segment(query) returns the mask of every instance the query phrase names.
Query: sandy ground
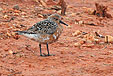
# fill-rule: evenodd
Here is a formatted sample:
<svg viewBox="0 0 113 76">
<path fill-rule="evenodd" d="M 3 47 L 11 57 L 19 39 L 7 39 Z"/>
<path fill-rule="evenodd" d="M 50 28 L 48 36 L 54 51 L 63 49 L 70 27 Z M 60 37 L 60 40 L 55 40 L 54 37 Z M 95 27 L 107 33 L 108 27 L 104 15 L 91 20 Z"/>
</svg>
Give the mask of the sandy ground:
<svg viewBox="0 0 113 76">
<path fill-rule="evenodd" d="M 44 19 L 37 15 L 37 9 L 39 6 L 37 3 L 30 0 L 22 0 L 18 1 L 18 0 L 14 1 L 6 0 L 0 0 L 0 8 L 2 8 L 0 12 L 0 76 L 113 76 L 113 45 L 111 44 L 101 44 L 89 43 L 90 46 L 90 44 L 94 44 L 94 46 L 89 47 L 85 47 L 79 46 L 81 47 L 75 47 L 74 45 L 79 39 L 78 37 L 71 35 L 77 30 L 81 30 L 88 33 L 92 33 L 95 31 L 100 31 L 99 33 L 103 35 L 109 35 L 113 36 L 113 19 L 111 18 L 100 18 L 96 16 L 92 15 L 89 15 L 87 11 L 89 9 L 95 9 L 95 2 L 108 6 L 108 13 L 112 15 L 113 17 L 113 0 L 65 0 L 68 6 L 65 16 L 61 16 L 63 17 L 63 21 L 67 23 L 69 25 L 68 27 L 64 26 L 64 30 L 58 41 L 54 43 L 49 45 L 50 51 L 51 54 L 55 54 L 55 56 L 44 57 L 40 57 L 39 54 L 39 50 L 38 43 L 22 36 L 15 36 L 17 37 L 10 36 L 10 33 L 15 30 L 23 30 L 30 27 L 31 26 L 35 23 Z M 74 23 L 78 20 L 78 21 L 91 22 L 98 24 L 97 26 L 88 25 L 84 24 L 78 24 Z M 55 11 L 53 10 L 42 9 L 42 13 L 46 14 L 47 13 L 55 13 Z M 21 11 L 16 11 L 12 9 L 14 5 L 16 5 L 17 3 Z M 9 22 L 5 22 L 3 21 L 9 20 L 13 15 L 15 18 Z M 42 47 L 43 52 L 46 53 L 46 47 L 44 44 Z M 25 25 L 25 27 L 21 26 L 19 25 Z"/>
</svg>

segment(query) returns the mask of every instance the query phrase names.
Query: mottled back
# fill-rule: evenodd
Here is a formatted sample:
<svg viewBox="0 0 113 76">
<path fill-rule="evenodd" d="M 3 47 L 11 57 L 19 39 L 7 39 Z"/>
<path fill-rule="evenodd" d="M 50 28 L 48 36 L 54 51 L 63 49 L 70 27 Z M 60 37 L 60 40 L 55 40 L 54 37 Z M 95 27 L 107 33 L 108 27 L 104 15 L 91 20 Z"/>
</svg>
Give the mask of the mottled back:
<svg viewBox="0 0 113 76">
<path fill-rule="evenodd" d="M 41 21 L 35 24 L 30 28 L 26 31 L 33 33 L 31 32 L 35 33 L 46 34 L 53 34 L 56 30 L 57 26 L 58 27 L 57 23 L 54 22 L 47 19 L 42 21 Z"/>
</svg>

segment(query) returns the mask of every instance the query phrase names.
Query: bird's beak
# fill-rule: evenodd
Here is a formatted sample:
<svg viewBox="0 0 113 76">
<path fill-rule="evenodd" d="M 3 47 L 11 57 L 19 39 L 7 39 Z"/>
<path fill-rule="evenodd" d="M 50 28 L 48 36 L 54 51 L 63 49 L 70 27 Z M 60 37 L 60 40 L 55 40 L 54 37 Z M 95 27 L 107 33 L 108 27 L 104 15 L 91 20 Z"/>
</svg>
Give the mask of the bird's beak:
<svg viewBox="0 0 113 76">
<path fill-rule="evenodd" d="M 69 25 L 60 20 L 60 23 L 65 25 L 67 26 Z"/>
</svg>

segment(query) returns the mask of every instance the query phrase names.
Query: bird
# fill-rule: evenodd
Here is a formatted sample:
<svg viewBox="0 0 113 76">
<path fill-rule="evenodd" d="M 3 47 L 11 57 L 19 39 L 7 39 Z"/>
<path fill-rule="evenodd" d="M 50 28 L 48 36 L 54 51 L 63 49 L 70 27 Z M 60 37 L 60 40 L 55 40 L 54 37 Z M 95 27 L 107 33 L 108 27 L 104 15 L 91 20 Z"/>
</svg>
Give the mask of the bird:
<svg viewBox="0 0 113 76">
<path fill-rule="evenodd" d="M 63 26 L 60 24 L 63 24 L 67 26 L 69 25 L 65 23 L 61 20 L 61 16 L 60 15 L 55 13 L 55 14 L 50 15 L 48 18 L 43 20 L 36 23 L 32 26 L 26 30 L 24 31 L 14 31 L 20 35 L 22 35 L 35 41 L 39 43 L 40 52 L 40 56 L 45 56 L 43 57 L 48 56 L 52 56 L 54 55 L 50 54 L 48 44 L 50 44 L 57 41 L 63 30 Z M 42 55 L 41 44 L 46 44 L 47 49 L 47 53 L 49 54 L 44 55 L 43 53 Z"/>
</svg>

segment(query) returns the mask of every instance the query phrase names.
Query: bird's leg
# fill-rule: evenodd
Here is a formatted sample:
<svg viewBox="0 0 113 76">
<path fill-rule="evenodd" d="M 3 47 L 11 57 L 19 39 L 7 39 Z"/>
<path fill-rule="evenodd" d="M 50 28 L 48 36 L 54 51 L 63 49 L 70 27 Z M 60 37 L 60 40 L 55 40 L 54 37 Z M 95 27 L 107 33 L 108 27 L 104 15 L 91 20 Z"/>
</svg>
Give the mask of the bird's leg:
<svg viewBox="0 0 113 76">
<path fill-rule="evenodd" d="M 50 56 L 49 50 L 48 43 L 46 44 L 47 48 L 48 56 Z"/>
<path fill-rule="evenodd" d="M 56 56 L 54 54 L 50 54 L 49 51 L 48 43 L 46 44 L 47 48 L 48 56 Z"/>
<path fill-rule="evenodd" d="M 44 56 L 42 54 L 41 48 L 41 44 L 39 44 L 40 52 L 40 56 Z"/>
</svg>

